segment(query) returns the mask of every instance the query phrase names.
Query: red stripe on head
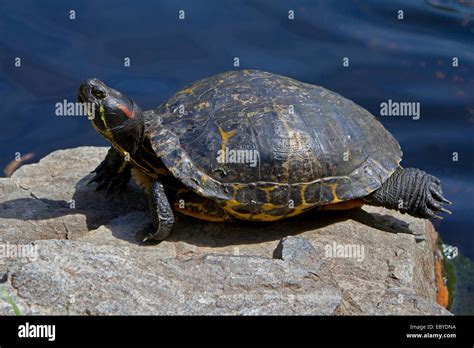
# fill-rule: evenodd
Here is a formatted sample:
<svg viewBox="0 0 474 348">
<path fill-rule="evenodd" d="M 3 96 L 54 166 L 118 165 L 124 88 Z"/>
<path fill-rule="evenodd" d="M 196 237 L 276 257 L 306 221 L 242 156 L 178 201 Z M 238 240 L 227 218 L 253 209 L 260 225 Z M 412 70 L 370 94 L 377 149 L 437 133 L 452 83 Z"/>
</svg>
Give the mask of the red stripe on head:
<svg viewBox="0 0 474 348">
<path fill-rule="evenodd" d="M 131 118 L 133 117 L 133 113 L 128 109 L 128 107 L 122 104 L 119 104 L 117 107 L 127 116 L 125 117 Z"/>
</svg>

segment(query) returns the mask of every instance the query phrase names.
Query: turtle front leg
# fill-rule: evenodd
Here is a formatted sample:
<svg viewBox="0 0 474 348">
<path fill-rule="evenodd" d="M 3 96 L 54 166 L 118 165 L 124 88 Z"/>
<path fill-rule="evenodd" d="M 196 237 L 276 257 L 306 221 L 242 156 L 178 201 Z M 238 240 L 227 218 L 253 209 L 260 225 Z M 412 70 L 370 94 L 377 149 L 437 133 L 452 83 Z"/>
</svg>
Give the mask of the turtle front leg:
<svg viewBox="0 0 474 348">
<path fill-rule="evenodd" d="M 106 190 L 107 194 L 108 194 L 114 191 L 123 191 L 126 187 L 131 177 L 131 164 L 123 159 L 119 152 L 112 147 L 111 146 L 104 160 L 100 164 L 92 173 L 96 175 L 87 183 L 89 184 L 94 182 L 98 183 L 96 190 Z"/>
<path fill-rule="evenodd" d="M 370 195 L 364 198 L 367 204 L 386 207 L 386 208 L 398 210 L 403 213 L 407 213 L 415 217 L 430 219 L 431 218 L 444 219 L 435 213 L 441 212 L 451 214 L 451 212 L 443 207 L 443 203 L 452 204 L 443 195 L 441 187 L 441 180 L 418 169 L 412 168 L 403 169 L 399 167 L 392 175 L 381 187 Z"/>
<path fill-rule="evenodd" d="M 143 240 L 143 242 L 150 240 L 155 240 L 160 241 L 165 239 L 170 233 L 174 224 L 175 220 L 173 211 L 166 195 L 162 184 L 158 181 L 151 186 L 149 192 L 149 206 L 152 217 L 153 224 L 153 228 L 148 232 Z"/>
</svg>

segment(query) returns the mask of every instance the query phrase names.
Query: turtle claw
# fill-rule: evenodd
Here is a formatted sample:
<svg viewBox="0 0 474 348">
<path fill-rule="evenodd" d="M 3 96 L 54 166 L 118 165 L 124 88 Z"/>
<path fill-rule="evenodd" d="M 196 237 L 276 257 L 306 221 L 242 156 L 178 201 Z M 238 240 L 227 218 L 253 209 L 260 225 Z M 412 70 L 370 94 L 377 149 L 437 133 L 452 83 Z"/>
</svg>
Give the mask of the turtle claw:
<svg viewBox="0 0 474 348">
<path fill-rule="evenodd" d="M 88 181 L 87 186 L 95 182 L 97 185 L 95 189 L 97 191 L 105 190 L 107 195 L 116 192 L 122 192 L 126 188 L 127 184 L 131 177 L 131 165 L 125 162 L 123 158 L 114 148 L 110 148 L 105 158 L 91 173 L 95 173 L 95 175 Z"/>
<path fill-rule="evenodd" d="M 446 199 L 443 194 L 441 187 L 441 181 L 435 177 L 431 177 L 431 182 L 429 183 L 426 201 L 426 208 L 428 212 L 427 214 L 429 218 L 433 218 L 439 220 L 443 220 L 443 216 L 436 215 L 437 212 L 440 212 L 451 215 L 452 213 L 451 211 L 444 208 L 443 203 L 450 204 L 451 206 L 452 202 Z"/>
<path fill-rule="evenodd" d="M 130 172 L 116 172 L 111 168 L 108 167 L 101 164 L 94 171 L 92 171 L 96 173 L 92 179 L 88 181 L 87 186 L 95 182 L 98 184 L 94 191 L 105 190 L 106 194 L 109 195 L 115 192 L 124 192 L 130 177 Z"/>
<path fill-rule="evenodd" d="M 142 241 L 143 243 L 147 242 L 154 239 L 153 238 L 153 237 L 148 235 L 144 237 Z"/>
<path fill-rule="evenodd" d="M 160 241 L 155 238 L 154 234 L 151 233 L 147 235 L 142 239 L 141 243 L 142 241 L 142 243 L 146 243 L 153 242 L 155 244 L 156 242 L 156 244 L 160 242 Z"/>
<path fill-rule="evenodd" d="M 125 187 L 126 187 L 126 183 L 123 182 L 120 177 L 116 177 L 112 179 L 111 179 L 108 184 L 106 188 L 106 194 L 109 195 L 115 192 L 123 192 Z"/>
<path fill-rule="evenodd" d="M 448 200 L 443 197 L 442 200 L 443 202 L 448 204 L 451 205 L 452 205 L 452 202 Z"/>
<path fill-rule="evenodd" d="M 92 175 L 92 173 L 96 173 L 93 178 L 88 181 L 87 184 L 88 185 L 89 185 L 95 182 L 99 183 L 99 186 L 95 189 L 98 190 L 100 186 L 101 187 L 103 183 L 106 179 L 107 174 L 106 176 L 107 171 L 105 167 L 102 162 L 97 168 L 90 172 Z"/>
<path fill-rule="evenodd" d="M 90 180 L 87 183 L 87 185 L 89 185 L 95 182 L 99 182 L 103 180 L 98 176 L 97 175 L 95 176 Z"/>
<path fill-rule="evenodd" d="M 452 215 L 452 212 L 451 211 L 444 208 L 441 208 L 440 211 L 450 215 Z"/>
<path fill-rule="evenodd" d="M 151 242 L 157 242 L 156 238 L 155 240 L 156 230 L 153 224 L 154 223 L 149 223 L 151 224 L 146 225 L 138 231 L 136 232 L 135 239 L 138 242 L 144 243 Z"/>
<path fill-rule="evenodd" d="M 437 186 L 439 187 L 439 191 L 435 185 L 430 185 L 430 186 L 429 190 L 433 197 L 440 201 L 451 205 L 452 203 L 452 202 L 446 199 L 443 195 L 440 187 L 438 183 Z"/>
</svg>

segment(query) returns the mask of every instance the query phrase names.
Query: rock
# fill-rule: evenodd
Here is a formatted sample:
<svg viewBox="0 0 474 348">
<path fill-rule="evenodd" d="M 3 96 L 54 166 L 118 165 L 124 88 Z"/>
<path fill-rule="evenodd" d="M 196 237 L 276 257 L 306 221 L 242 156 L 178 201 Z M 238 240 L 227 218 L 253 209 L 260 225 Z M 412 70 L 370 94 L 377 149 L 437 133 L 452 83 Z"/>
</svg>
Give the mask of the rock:
<svg viewBox="0 0 474 348">
<path fill-rule="evenodd" d="M 37 243 L 39 254 L 37 259 L 22 266 L 12 276 L 11 285 L 20 306 L 32 314 L 66 314 L 66 306 L 72 314 L 228 314 L 333 314 L 340 301 L 342 295 L 339 289 L 319 279 L 310 273 L 295 267 L 269 259 L 250 256 L 219 255 L 213 254 L 187 260 L 164 259 L 151 248 L 133 249 L 109 245 L 93 245 L 83 242 L 50 240 Z M 72 295 L 75 303 L 67 306 Z"/>
<path fill-rule="evenodd" d="M 281 239 L 273 253 L 273 258 L 279 259 L 290 262 L 297 263 L 301 265 L 307 265 L 311 267 L 314 272 L 319 272 L 322 264 L 321 255 L 318 254 L 316 250 L 309 241 L 304 238 L 299 237 L 289 236 Z"/>
<path fill-rule="evenodd" d="M 99 158 L 106 156 L 107 148 L 83 147 L 79 149 L 57 151 L 42 159 L 39 163 L 23 166 L 14 173 L 11 178 L 0 178 L 0 240 L 16 243 L 23 243 L 41 239 L 75 239 L 119 216 L 123 216 L 125 212 L 133 210 L 147 210 L 146 201 L 141 192 L 136 186 L 132 186 L 128 194 L 122 198 L 118 197 L 108 197 L 96 194 L 91 186 L 86 185 L 90 177 L 89 173 L 96 167 Z"/>
<path fill-rule="evenodd" d="M 273 253 L 273 257 L 284 260 L 295 261 L 301 260 L 312 259 L 316 257 L 316 251 L 309 241 L 303 238 L 299 237 L 289 236 L 281 239 Z"/>
<path fill-rule="evenodd" d="M 4 254 L 0 261 L 1 287 L 7 291 L 24 314 L 307 314 L 318 315 L 389 314 L 450 315 L 448 311 L 436 303 L 435 269 L 433 256 L 437 235 L 431 223 L 377 207 L 365 207 L 360 210 L 332 212 L 312 211 L 302 216 L 275 223 L 215 223 L 179 216 L 173 234 L 161 243 L 144 245 L 135 239 L 135 233 L 150 222 L 145 195 L 136 185 L 131 184 L 126 195 L 108 197 L 86 185 L 92 171 L 105 156 L 106 148 L 83 147 L 75 149 L 56 151 L 36 164 L 23 166 L 9 178 L 0 178 L 0 239 Z M 4 301 L 0 301 L 0 314 L 12 314 L 12 308 Z M 30 254 L 18 252 L 21 247 Z"/>
</svg>

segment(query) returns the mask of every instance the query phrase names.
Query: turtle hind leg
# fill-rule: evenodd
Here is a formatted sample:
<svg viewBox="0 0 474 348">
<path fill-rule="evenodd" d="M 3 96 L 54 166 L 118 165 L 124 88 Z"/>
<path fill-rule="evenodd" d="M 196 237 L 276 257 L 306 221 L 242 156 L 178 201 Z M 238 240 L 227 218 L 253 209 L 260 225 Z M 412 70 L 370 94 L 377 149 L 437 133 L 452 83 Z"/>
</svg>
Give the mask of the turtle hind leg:
<svg viewBox="0 0 474 348">
<path fill-rule="evenodd" d="M 87 183 L 90 184 L 97 181 L 96 191 L 106 190 L 107 194 L 116 191 L 123 191 L 126 187 L 131 177 L 131 164 L 123 159 L 123 157 L 111 146 L 104 160 L 100 164 L 92 173 L 96 175 Z"/>
<path fill-rule="evenodd" d="M 175 220 L 173 211 L 167 197 L 163 186 L 161 182 L 157 181 L 151 185 L 148 191 L 149 207 L 152 218 L 152 224 L 143 231 L 139 231 L 137 234 L 138 238 L 145 242 L 149 240 L 162 241 L 171 233 Z M 145 234 L 144 238 L 140 237 Z"/>
<path fill-rule="evenodd" d="M 430 219 L 430 218 L 443 219 L 442 217 L 436 214 L 440 212 L 451 214 L 451 212 L 443 207 L 443 203 L 452 204 L 443 195 L 441 185 L 441 180 L 418 169 L 412 168 L 403 169 L 399 167 L 392 175 L 380 188 L 368 196 L 364 198 L 367 204 L 375 205 L 397 210 L 403 213 L 407 213 L 415 217 Z"/>
</svg>

